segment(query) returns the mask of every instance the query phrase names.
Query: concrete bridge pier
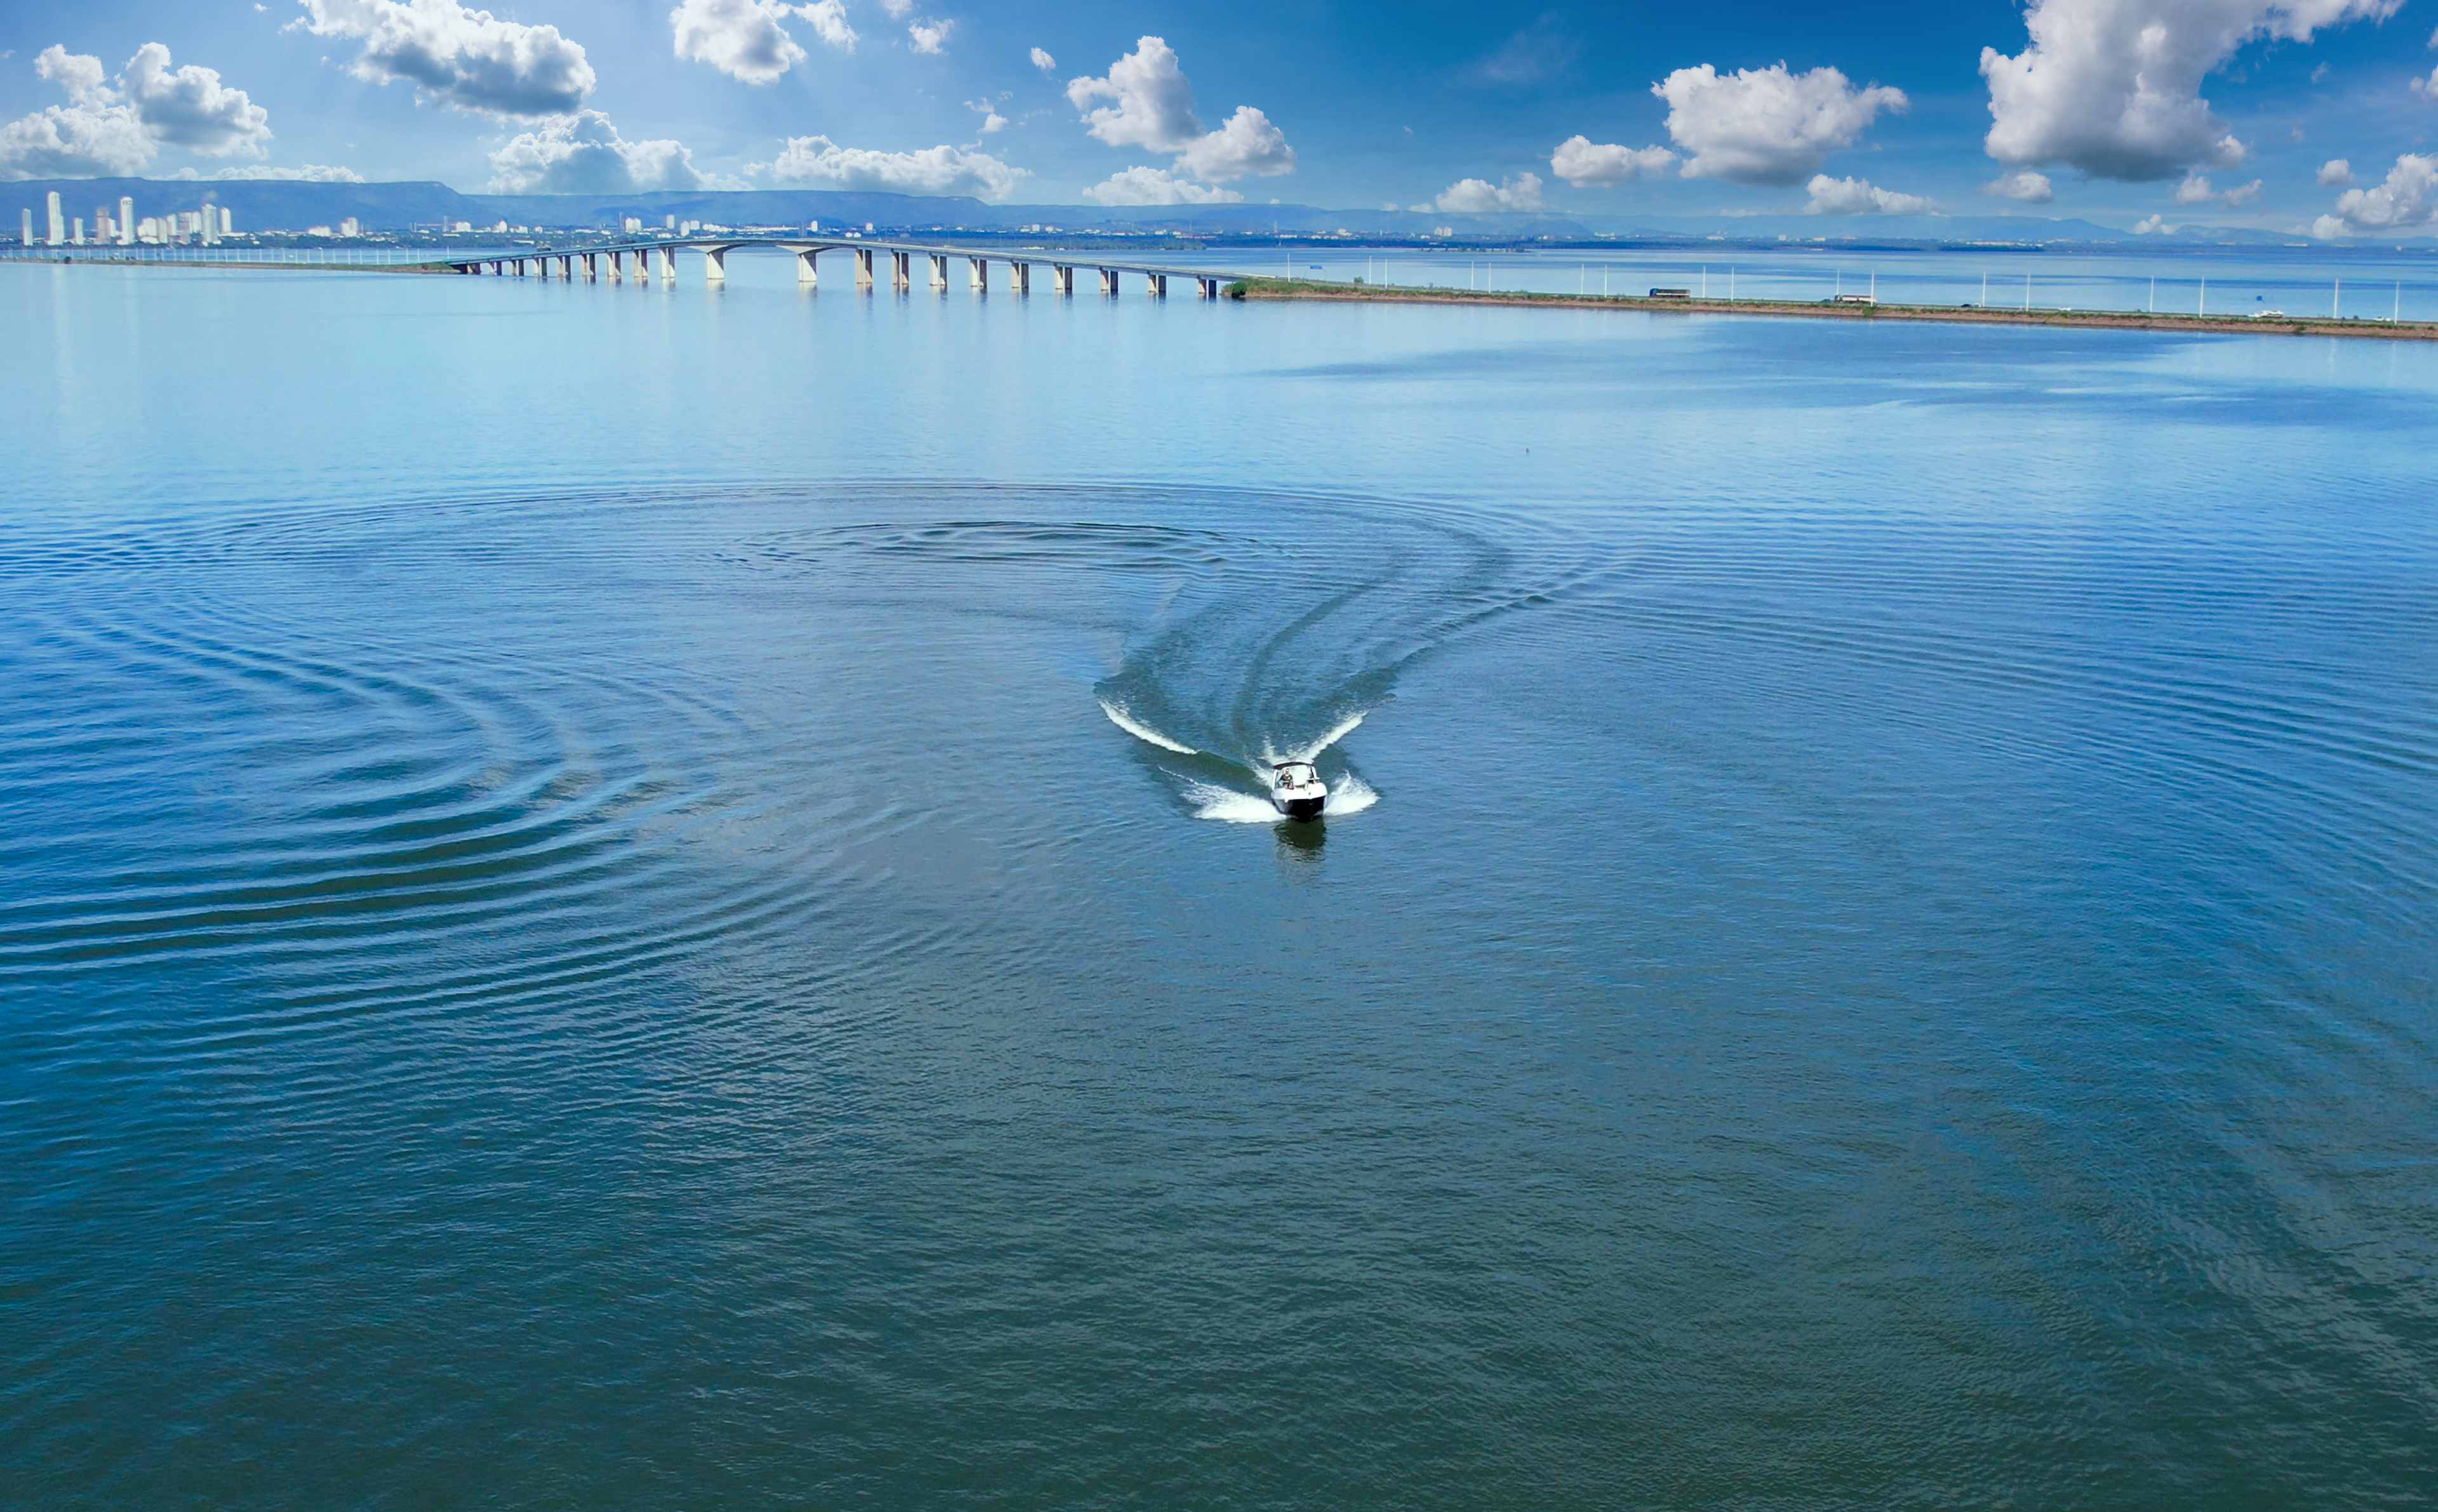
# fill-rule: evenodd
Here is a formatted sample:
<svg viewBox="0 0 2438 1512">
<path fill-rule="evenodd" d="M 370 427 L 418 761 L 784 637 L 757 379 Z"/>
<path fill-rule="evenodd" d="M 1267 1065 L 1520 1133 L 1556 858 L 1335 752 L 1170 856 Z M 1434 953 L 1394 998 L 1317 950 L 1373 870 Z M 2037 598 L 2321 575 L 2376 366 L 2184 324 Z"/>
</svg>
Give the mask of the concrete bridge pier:
<svg viewBox="0 0 2438 1512">
<path fill-rule="evenodd" d="M 600 272 L 598 254 L 584 254 L 580 259 L 582 264 L 585 280 L 589 282 L 598 281 Z"/>
<path fill-rule="evenodd" d="M 977 292 L 986 292 L 988 289 L 988 259 L 980 256 L 968 257 L 970 275 L 970 288 Z"/>
<path fill-rule="evenodd" d="M 931 269 L 930 285 L 934 290 L 945 290 L 948 285 L 947 270 L 948 256 L 944 254 L 929 254 L 928 257 Z"/>
<path fill-rule="evenodd" d="M 858 288 L 867 291 L 873 289 L 874 282 L 873 251 L 869 248 L 855 248 L 854 253 L 856 267 L 856 280 Z"/>
<path fill-rule="evenodd" d="M 812 288 L 818 285 L 817 248 L 799 248 L 795 250 L 798 267 L 798 282 L 800 287 Z"/>
<path fill-rule="evenodd" d="M 1207 300 L 1216 300 L 1219 296 L 1219 280 L 1211 277 L 1197 277 L 1198 297 Z"/>
<path fill-rule="evenodd" d="M 911 254 L 905 252 L 892 252 L 892 259 L 893 286 L 896 291 L 902 293 L 910 291 L 911 285 L 910 267 Z"/>
<path fill-rule="evenodd" d="M 1052 264 L 1053 289 L 1057 294 L 1072 296 L 1073 292 L 1073 268 L 1069 266 Z"/>
<path fill-rule="evenodd" d="M 624 274 L 624 262 L 623 254 L 617 251 L 610 251 L 603 255 L 606 260 L 609 282 L 616 283 L 623 282 Z"/>
<path fill-rule="evenodd" d="M 661 277 L 663 283 L 674 283 L 678 275 L 677 265 L 677 249 L 673 246 L 663 246 L 658 249 L 660 253 Z"/>
<path fill-rule="evenodd" d="M 1029 294 L 1031 265 L 1023 262 L 1011 263 L 1011 285 L 1013 291 L 1021 294 Z"/>
<path fill-rule="evenodd" d="M 1102 292 L 1104 297 L 1116 297 L 1119 292 L 1119 273 L 1117 269 L 1104 267 L 1099 270 L 1102 285 Z"/>
<path fill-rule="evenodd" d="M 1147 296 L 1156 299 L 1165 299 L 1167 295 L 1167 275 L 1163 273 L 1147 273 Z"/>
<path fill-rule="evenodd" d="M 561 281 L 574 281 L 575 258 L 574 255 L 566 255 L 559 257 L 559 274 Z"/>
<path fill-rule="evenodd" d="M 706 246 L 701 249 L 704 265 L 704 279 L 706 283 L 723 283 L 725 279 L 724 257 L 729 248 Z"/>
</svg>

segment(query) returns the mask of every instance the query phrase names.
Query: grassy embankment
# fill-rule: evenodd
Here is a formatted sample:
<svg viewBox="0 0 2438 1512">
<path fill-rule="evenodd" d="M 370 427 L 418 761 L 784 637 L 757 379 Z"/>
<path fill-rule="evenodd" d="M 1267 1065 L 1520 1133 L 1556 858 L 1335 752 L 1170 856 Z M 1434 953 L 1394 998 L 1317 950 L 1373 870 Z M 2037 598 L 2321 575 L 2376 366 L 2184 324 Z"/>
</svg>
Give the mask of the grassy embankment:
<svg viewBox="0 0 2438 1512">
<path fill-rule="evenodd" d="M 1664 299 L 1625 295 L 1570 295 L 1320 282 L 1272 278 L 1246 278 L 1229 284 L 1224 292 L 1230 299 L 1295 301 L 1520 306 L 1874 321 L 1898 321 L 2258 334 L 2311 335 L 2438 341 L 2438 323 L 2289 316 L 2231 317 L 2109 310 L 2058 309 L 1757 300 Z"/>
</svg>

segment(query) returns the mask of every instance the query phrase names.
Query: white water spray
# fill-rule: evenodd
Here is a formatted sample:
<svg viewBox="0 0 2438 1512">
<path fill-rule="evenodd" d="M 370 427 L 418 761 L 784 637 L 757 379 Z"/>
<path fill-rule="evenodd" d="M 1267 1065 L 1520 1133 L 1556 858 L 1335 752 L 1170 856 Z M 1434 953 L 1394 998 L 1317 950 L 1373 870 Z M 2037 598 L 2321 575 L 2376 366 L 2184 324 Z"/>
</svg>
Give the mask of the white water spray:
<svg viewBox="0 0 2438 1512">
<path fill-rule="evenodd" d="M 1194 781 L 1185 783 L 1181 796 L 1192 806 L 1194 818 L 1234 823 L 1275 824 L 1281 822 L 1281 816 L 1268 799 L 1211 783 Z"/>
<path fill-rule="evenodd" d="M 1200 781 L 1189 781 L 1183 788 L 1183 796 L 1197 818 L 1242 824 L 1277 824 L 1281 822 L 1280 814 L 1267 798 Z M 1349 772 L 1332 783 L 1322 813 L 1324 818 L 1345 818 L 1370 808 L 1380 800 L 1377 791 Z"/>
</svg>

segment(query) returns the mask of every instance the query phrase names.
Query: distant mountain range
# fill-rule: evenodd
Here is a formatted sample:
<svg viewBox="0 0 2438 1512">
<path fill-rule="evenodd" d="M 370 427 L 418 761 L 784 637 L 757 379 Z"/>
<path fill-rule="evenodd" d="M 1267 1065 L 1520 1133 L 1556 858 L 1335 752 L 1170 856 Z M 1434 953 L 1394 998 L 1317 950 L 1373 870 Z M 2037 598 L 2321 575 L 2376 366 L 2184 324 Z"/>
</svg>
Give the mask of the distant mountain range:
<svg viewBox="0 0 2438 1512">
<path fill-rule="evenodd" d="M 199 208 L 206 200 L 229 210 L 239 231 L 301 230 L 355 218 L 366 230 L 398 231 L 461 220 L 482 228 L 503 221 L 535 227 L 613 229 L 628 215 L 659 228 L 668 217 L 729 225 L 862 225 L 887 230 L 952 229 L 1004 231 L 1043 224 L 1068 231 L 1171 231 L 1200 237 L 1290 235 L 1415 237 L 1445 227 L 1466 239 L 1585 239 L 1601 235 L 1683 241 L 1931 243 L 2281 244 L 2303 240 L 2292 233 L 2195 225 L 2146 237 L 2083 220 L 2023 216 L 1634 216 L 1549 213 L 1484 215 L 1240 203 L 1195 206 L 994 205 L 970 198 L 813 190 L 673 191 L 620 195 L 514 196 L 464 194 L 439 183 L 340 184 L 277 180 L 32 179 L 0 185 L 0 238 L 13 238 L 18 210 L 31 208 L 41 237 L 48 191 L 61 192 L 64 216 L 86 218 L 131 196 L 140 216 Z M 2431 244 L 2427 235 L 2405 243 Z"/>
</svg>

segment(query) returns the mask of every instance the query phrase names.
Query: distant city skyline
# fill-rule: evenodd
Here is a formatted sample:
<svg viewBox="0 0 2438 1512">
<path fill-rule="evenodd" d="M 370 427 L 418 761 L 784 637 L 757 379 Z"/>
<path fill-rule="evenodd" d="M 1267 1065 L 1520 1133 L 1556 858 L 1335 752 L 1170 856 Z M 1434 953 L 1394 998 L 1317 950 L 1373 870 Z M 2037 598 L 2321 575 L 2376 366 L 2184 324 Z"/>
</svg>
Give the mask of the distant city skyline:
<svg viewBox="0 0 2438 1512">
<path fill-rule="evenodd" d="M 0 174 L 12 179 L 115 176 L 435 180 L 467 192 L 533 193 L 773 187 L 882 190 L 1038 204 L 1293 203 L 1464 213 L 1808 214 L 1847 221 L 1885 213 L 2076 217 L 2145 229 L 2205 222 L 2344 237 L 2428 234 L 2437 215 L 2438 9 L 2384 0 L 2003 0 L 1825 11 L 1771 3 L 1732 15 L 1363 5 L 1196 9 L 1082 4 L 970 9 L 950 0 L 691 0 L 570 6 L 556 0 L 482 10 L 445 0 L 266 0 L 206 11 L 148 0 L 108 0 L 83 9 L 0 17 Z"/>
</svg>

